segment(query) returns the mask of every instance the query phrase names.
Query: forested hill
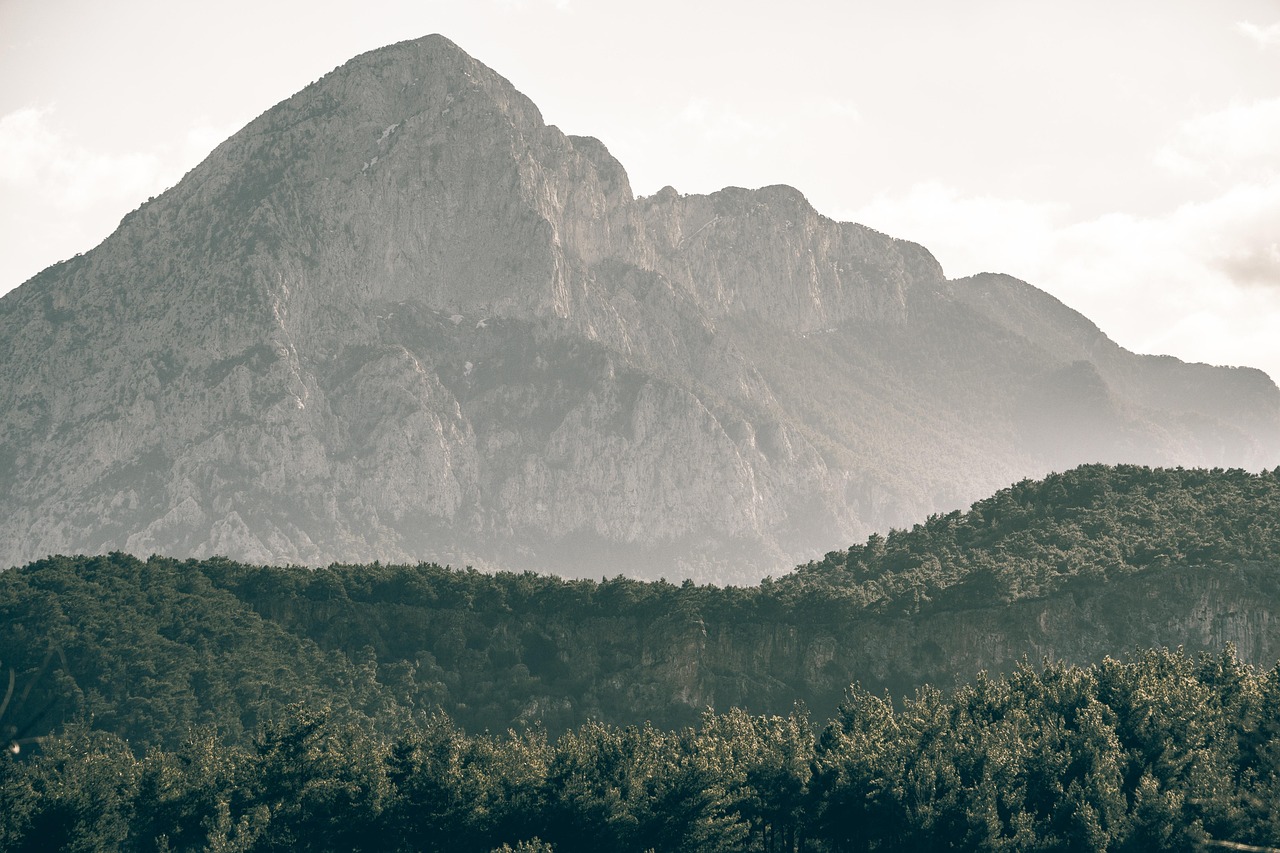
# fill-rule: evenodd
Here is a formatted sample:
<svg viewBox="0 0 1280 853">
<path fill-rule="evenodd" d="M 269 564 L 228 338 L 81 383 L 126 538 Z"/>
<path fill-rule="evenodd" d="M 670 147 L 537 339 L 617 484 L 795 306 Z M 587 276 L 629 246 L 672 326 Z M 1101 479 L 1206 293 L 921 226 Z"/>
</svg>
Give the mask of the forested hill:
<svg viewBox="0 0 1280 853">
<path fill-rule="evenodd" d="M 1071 585 L 1172 566 L 1271 561 L 1280 557 L 1280 468 L 1255 474 L 1241 470 L 1155 469 L 1139 466 L 1087 465 L 1037 481 L 1025 480 L 974 504 L 968 512 L 934 516 L 908 530 L 896 530 L 804 566 L 778 583 L 792 596 L 816 590 L 879 612 L 916 611 L 932 606 L 980 606 L 1048 595 Z"/>
<path fill-rule="evenodd" d="M 0 575 L 0 676 L 14 675 L 15 689 L 3 722 L 7 739 L 37 737 L 74 718 L 122 735 L 138 746 L 177 743 L 192 727 L 206 725 L 239 742 L 289 704 L 322 705 L 359 717 L 389 720 L 440 707 L 470 731 L 539 724 L 557 732 L 595 718 L 620 723 L 688 724 L 707 706 L 784 714 L 799 699 L 818 713 L 830 713 L 851 681 L 902 696 L 924 683 L 953 687 L 981 669 L 1009 671 L 1023 657 L 1087 663 L 1143 645 L 1217 650 L 1230 641 L 1245 662 L 1270 667 L 1280 656 L 1280 539 L 1277 535 L 1280 472 L 1192 471 L 1098 466 L 1019 484 L 958 513 L 839 552 L 783 578 L 741 588 L 615 579 L 595 581 L 417 566 L 254 567 L 220 559 L 184 561 L 126 556 L 54 557 Z"/>
<path fill-rule="evenodd" d="M 467 734 L 438 713 L 390 723 L 377 730 L 322 709 L 291 707 L 260 728 L 251 745 L 220 742 L 207 731 L 193 733 L 181 745 L 136 756 L 116 735 L 72 727 L 31 758 L 0 754 L 0 848 L 9 851 L 344 851 L 413 851 L 420 853 L 848 853 L 852 851 L 1195 851 L 1213 849 L 1270 851 L 1280 834 L 1280 667 L 1261 674 L 1226 653 L 1195 656 L 1160 649 L 1090 667 L 1022 667 L 1004 679 L 979 676 L 950 695 L 924 688 L 898 707 L 855 687 L 826 725 L 799 711 L 783 717 L 709 712 L 680 730 L 590 722 L 553 739 L 542 731 Z"/>
</svg>

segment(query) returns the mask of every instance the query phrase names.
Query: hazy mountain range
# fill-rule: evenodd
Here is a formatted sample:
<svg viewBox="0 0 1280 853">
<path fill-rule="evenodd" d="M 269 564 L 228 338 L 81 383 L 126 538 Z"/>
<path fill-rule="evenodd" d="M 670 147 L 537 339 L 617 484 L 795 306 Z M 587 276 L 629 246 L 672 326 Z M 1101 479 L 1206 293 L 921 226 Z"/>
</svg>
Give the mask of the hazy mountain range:
<svg viewBox="0 0 1280 853">
<path fill-rule="evenodd" d="M 1031 285 L 999 274 L 950 281 L 926 248 L 820 215 L 790 186 L 634 197 L 624 169 L 597 139 L 561 134 L 509 82 L 438 35 L 363 54 L 264 114 L 219 147 L 174 188 L 132 212 L 100 247 L 46 270 L 0 300 L 0 566 L 59 552 L 120 550 L 277 563 L 422 559 L 588 575 L 688 576 L 749 582 L 884 528 L 962 506 L 1015 480 L 1089 461 L 1256 468 L 1280 463 L 1280 390 L 1262 371 L 1191 364 L 1124 351 L 1087 319 Z"/>
</svg>

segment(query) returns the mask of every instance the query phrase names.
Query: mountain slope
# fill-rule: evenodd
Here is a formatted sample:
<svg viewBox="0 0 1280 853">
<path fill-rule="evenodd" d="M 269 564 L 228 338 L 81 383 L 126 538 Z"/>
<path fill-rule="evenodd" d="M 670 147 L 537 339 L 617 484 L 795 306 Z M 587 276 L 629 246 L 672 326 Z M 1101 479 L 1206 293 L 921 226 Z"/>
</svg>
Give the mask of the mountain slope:
<svg viewBox="0 0 1280 853">
<path fill-rule="evenodd" d="M 555 732 L 591 719 L 668 726 L 692 723 L 707 706 L 784 714 L 799 698 L 820 715 L 833 711 L 851 682 L 900 697 L 925 684 L 950 689 L 976 671 L 1009 672 L 1022 658 L 1086 664 L 1146 646 L 1217 652 L 1231 642 L 1242 661 L 1270 670 L 1280 656 L 1280 473 L 1088 466 L 1001 490 L 970 508 L 833 553 L 782 578 L 746 588 L 629 580 L 568 580 L 532 573 L 462 571 L 424 564 L 335 566 L 319 570 L 247 566 L 216 558 L 200 562 L 155 557 L 143 562 L 122 554 L 44 560 L 0 575 L 0 662 L 15 669 L 24 700 L 11 725 L 39 735 L 83 714 L 137 743 L 177 742 L 193 726 L 224 714 L 246 723 L 228 733 L 240 739 L 290 701 L 324 702 L 335 709 L 395 717 L 394 709 L 440 707 L 472 731 L 540 723 Z"/>
<path fill-rule="evenodd" d="M 70 550 L 233 556 L 254 563 L 425 559 L 589 574 L 689 574 L 705 579 L 750 580 L 870 531 L 963 504 L 1016 478 L 1089 460 L 1258 467 L 1280 456 L 1280 393 L 1264 374 L 1133 356 L 1031 286 L 1001 278 L 1000 299 L 985 299 L 982 281 L 949 281 L 927 250 L 858 225 L 827 220 L 790 187 L 634 198 L 623 168 L 597 140 L 563 135 L 504 79 L 437 35 L 363 54 L 257 118 L 165 194 L 132 212 L 100 247 L 46 270 L 0 302 L 0 566 Z"/>
</svg>

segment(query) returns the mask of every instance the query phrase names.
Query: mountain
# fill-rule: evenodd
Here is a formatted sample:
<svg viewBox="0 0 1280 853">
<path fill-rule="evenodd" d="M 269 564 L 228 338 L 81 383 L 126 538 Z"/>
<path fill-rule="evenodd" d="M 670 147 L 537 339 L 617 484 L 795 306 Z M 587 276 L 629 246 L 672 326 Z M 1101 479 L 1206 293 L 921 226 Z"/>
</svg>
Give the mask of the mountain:
<svg viewBox="0 0 1280 853">
<path fill-rule="evenodd" d="M 1083 462 L 1259 467 L 1280 461 L 1280 392 L 1264 373 L 1129 354 L 1084 318 L 1031 285 L 1000 275 L 950 281 L 924 247 L 819 215 L 796 189 L 780 186 L 685 196 L 670 188 L 637 199 L 622 167 L 598 140 L 562 134 L 504 79 L 438 35 L 363 54 L 265 113 L 219 147 L 175 187 L 131 213 L 99 247 L 48 269 L 0 300 L 0 565 L 14 565 L 54 552 L 118 550 L 281 563 L 429 560 L 593 576 L 625 573 L 746 582 L 891 525 L 959 506 L 1014 480 Z"/>
<path fill-rule="evenodd" d="M 538 724 L 556 733 L 591 720 L 670 727 L 692 724 L 707 707 L 785 714 L 800 699 L 818 715 L 832 714 L 851 683 L 900 698 L 925 685 L 954 689 L 978 671 L 1010 673 L 1022 659 L 1088 665 L 1146 646 L 1217 654 L 1231 643 L 1240 661 L 1269 671 L 1280 658 L 1280 473 L 1089 466 L 1001 490 L 964 512 L 948 514 L 825 557 L 780 579 L 745 588 L 632 580 L 568 580 L 540 574 L 451 570 L 427 564 L 336 566 L 318 570 L 242 565 L 220 558 L 185 562 L 157 556 L 143 562 L 127 555 L 51 558 L 0 574 L 0 663 L 15 670 L 22 709 L 12 711 L 8 738 L 44 735 L 63 721 L 86 719 L 139 745 L 177 744 L 196 727 L 216 721 L 223 735 L 242 741 L 292 703 L 365 713 L 385 726 L 412 709 L 441 708 L 471 732 Z"/>
</svg>

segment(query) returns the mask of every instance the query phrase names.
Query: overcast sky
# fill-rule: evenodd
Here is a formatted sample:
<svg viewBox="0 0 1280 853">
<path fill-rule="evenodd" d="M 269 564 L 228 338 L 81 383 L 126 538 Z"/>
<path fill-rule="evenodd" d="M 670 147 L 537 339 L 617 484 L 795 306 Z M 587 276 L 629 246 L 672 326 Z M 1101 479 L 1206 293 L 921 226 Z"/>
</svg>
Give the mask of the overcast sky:
<svg viewBox="0 0 1280 853">
<path fill-rule="evenodd" d="M 637 194 L 651 194 L 669 183 L 684 193 L 788 183 L 802 190 L 820 212 L 925 244 L 952 278 L 982 271 L 1007 271 L 1055 294 L 1127 348 L 1213 363 L 1259 366 L 1280 380 L 1280 3 L 1275 0 L 1057 0 L 921 0 L 824 2 L 531 0 L 403 0 L 226 0 L 214 4 L 167 0 L 0 0 L 0 293 L 12 289 L 46 266 L 96 245 L 139 203 L 171 186 L 217 144 L 258 114 L 361 51 L 438 31 L 515 83 L 564 132 L 600 137 L 625 166 Z"/>
</svg>

